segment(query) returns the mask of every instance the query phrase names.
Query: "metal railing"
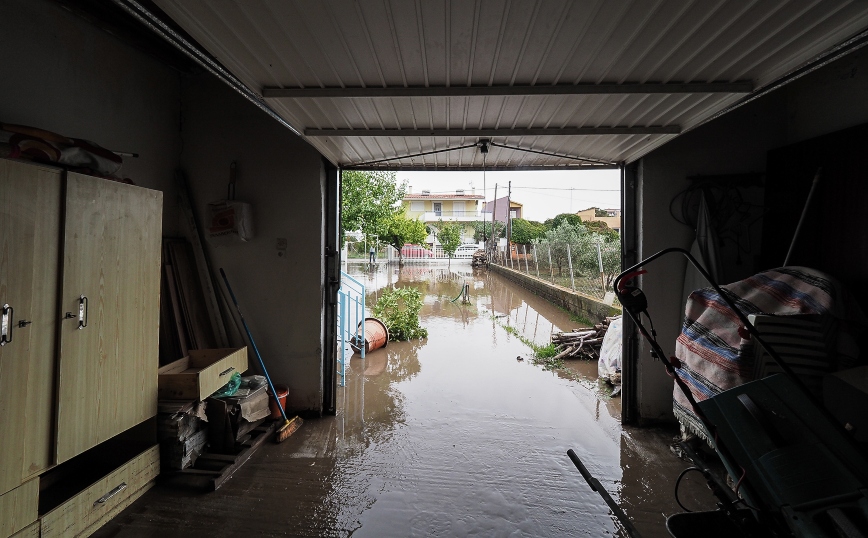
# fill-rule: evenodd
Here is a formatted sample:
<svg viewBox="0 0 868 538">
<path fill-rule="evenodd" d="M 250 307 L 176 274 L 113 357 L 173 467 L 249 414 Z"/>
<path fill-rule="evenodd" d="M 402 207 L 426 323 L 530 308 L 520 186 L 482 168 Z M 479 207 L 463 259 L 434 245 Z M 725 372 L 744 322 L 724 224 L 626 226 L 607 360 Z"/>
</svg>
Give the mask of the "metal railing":
<svg viewBox="0 0 868 538">
<path fill-rule="evenodd" d="M 361 357 L 365 358 L 364 328 L 365 310 L 365 285 L 341 270 L 341 285 L 338 291 L 338 309 L 337 316 L 339 352 L 338 361 L 338 374 L 340 378 L 340 386 L 346 386 L 346 359 L 353 354 L 352 344 L 361 349 Z"/>
</svg>

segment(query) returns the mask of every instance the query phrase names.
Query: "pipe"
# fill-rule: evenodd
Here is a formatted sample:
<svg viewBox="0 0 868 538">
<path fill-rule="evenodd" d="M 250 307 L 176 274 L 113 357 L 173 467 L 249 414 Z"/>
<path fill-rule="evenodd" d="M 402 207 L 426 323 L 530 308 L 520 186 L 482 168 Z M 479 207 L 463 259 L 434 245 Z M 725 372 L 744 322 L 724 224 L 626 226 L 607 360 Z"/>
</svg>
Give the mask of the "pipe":
<svg viewBox="0 0 868 538">
<path fill-rule="evenodd" d="M 802 227 L 821 175 L 822 168 L 818 168 L 813 180 L 810 190 L 797 225 L 796 229 L 783 265 L 788 266 Z"/>
</svg>

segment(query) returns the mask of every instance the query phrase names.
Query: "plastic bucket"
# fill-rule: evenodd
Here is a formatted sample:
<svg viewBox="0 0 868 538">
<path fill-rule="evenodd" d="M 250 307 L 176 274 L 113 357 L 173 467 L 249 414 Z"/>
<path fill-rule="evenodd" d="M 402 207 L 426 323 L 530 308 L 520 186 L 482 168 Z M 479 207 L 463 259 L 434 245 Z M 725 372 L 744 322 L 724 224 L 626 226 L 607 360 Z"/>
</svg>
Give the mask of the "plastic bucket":
<svg viewBox="0 0 868 538">
<path fill-rule="evenodd" d="M 269 387 L 268 391 L 269 397 L 269 406 L 271 410 L 270 419 L 281 419 L 282 415 L 274 395 Z M 289 391 L 287 386 L 278 384 L 274 386 L 277 393 L 277 398 L 280 402 L 281 406 L 286 410 L 286 401 Z"/>
<path fill-rule="evenodd" d="M 376 318 L 371 317 L 365 318 L 364 325 L 364 329 L 365 352 L 368 353 L 386 346 L 388 342 L 388 330 L 384 323 Z M 355 352 L 361 352 L 361 348 L 353 342 L 350 343 Z M 360 322 L 359 329 L 362 329 L 362 325 Z"/>
</svg>

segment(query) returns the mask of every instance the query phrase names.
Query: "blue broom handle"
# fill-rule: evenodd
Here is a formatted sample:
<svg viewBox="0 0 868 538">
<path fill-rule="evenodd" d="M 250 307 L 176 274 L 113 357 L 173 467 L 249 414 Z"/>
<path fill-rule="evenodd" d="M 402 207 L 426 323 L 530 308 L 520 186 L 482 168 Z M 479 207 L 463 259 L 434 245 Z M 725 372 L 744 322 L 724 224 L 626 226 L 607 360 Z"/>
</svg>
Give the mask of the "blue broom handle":
<svg viewBox="0 0 868 538">
<path fill-rule="evenodd" d="M 239 315 L 248 338 L 253 348 L 255 354 L 266 378 L 269 386 L 280 410 L 284 420 L 288 421 L 285 411 L 279 400 L 277 392 L 269 375 L 262 358 L 253 338 L 233 291 L 222 267 L 219 271 Z"/>
</svg>

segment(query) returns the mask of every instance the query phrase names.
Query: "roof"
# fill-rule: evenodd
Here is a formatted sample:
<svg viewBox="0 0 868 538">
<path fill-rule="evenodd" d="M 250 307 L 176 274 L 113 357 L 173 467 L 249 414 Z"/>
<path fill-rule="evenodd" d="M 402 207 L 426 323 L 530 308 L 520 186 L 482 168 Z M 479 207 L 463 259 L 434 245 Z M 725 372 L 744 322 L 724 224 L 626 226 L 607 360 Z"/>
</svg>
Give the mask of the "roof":
<svg viewBox="0 0 868 538">
<path fill-rule="evenodd" d="M 199 60 L 224 66 L 240 87 L 249 89 L 253 100 L 270 109 L 334 163 L 346 167 L 422 169 L 453 168 L 502 168 L 582 166 L 601 167 L 635 160 L 686 131 L 808 69 L 863 45 L 868 37 L 868 3 L 845 0 L 793 0 L 782 2 L 723 0 L 712 3 L 687 0 L 602 0 L 452 1 L 326 0 L 319 2 L 249 2 L 245 0 L 153 0 L 163 11 L 205 49 Z M 481 138 L 492 142 L 484 161 L 478 146 Z"/>
<path fill-rule="evenodd" d="M 480 200 L 484 199 L 484 195 L 450 193 L 440 194 L 435 193 L 431 194 L 411 193 L 413 194 L 405 194 L 403 200 Z"/>
</svg>

